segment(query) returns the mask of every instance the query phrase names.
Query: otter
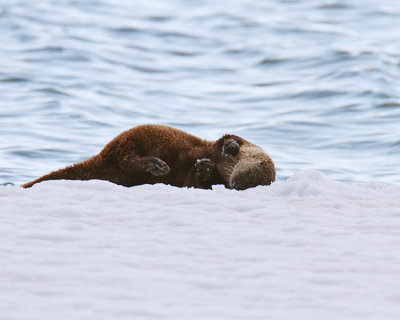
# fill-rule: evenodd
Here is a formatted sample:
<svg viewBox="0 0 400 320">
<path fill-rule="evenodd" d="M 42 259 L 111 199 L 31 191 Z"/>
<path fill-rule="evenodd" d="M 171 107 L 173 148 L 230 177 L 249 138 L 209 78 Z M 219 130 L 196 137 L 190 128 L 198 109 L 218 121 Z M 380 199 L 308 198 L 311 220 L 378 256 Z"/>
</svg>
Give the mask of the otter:
<svg viewBox="0 0 400 320">
<path fill-rule="evenodd" d="M 168 126 L 147 124 L 134 127 L 123 132 L 112 140 L 96 155 L 86 160 L 49 173 L 37 179 L 22 185 L 26 189 L 41 181 L 65 179 L 70 180 L 87 180 L 96 179 L 105 180 L 128 187 L 137 185 L 161 183 L 181 187 L 191 187 L 209 189 L 216 184 L 223 184 L 228 188 L 241 190 L 260 185 L 268 185 L 275 180 L 275 169 L 272 160 L 261 148 L 236 135 L 227 134 L 215 141 L 204 140 L 183 131 Z"/>
</svg>

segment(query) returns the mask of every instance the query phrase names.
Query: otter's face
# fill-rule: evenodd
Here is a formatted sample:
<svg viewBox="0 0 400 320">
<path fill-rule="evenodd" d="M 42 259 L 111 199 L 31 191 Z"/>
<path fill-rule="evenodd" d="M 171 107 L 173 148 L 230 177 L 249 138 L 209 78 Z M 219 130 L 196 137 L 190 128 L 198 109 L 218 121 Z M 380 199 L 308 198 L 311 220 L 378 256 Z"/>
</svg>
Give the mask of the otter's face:
<svg viewBox="0 0 400 320">
<path fill-rule="evenodd" d="M 243 190 L 261 185 L 268 185 L 275 180 L 275 171 L 271 169 L 271 162 L 266 160 L 260 161 L 246 161 L 242 160 L 237 163 L 234 168 L 229 183 L 231 188 L 238 190 Z"/>
</svg>

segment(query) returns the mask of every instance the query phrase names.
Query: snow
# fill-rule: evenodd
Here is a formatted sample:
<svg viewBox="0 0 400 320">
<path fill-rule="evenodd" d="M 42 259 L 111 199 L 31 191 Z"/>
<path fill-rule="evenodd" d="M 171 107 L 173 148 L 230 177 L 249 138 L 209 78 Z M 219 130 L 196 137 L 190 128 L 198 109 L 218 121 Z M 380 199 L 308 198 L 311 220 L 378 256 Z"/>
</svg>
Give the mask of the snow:
<svg viewBox="0 0 400 320">
<path fill-rule="evenodd" d="M 294 175 L 289 180 L 242 191 L 228 190 L 219 185 L 212 190 L 185 189 L 162 185 L 148 185 L 126 188 L 103 181 L 47 181 L 27 190 L 14 186 L 0 186 L 0 319 L 234 319 L 400 319 L 400 187 L 371 182 L 360 184 L 347 184 L 331 180 L 318 171 L 305 171 Z"/>
</svg>

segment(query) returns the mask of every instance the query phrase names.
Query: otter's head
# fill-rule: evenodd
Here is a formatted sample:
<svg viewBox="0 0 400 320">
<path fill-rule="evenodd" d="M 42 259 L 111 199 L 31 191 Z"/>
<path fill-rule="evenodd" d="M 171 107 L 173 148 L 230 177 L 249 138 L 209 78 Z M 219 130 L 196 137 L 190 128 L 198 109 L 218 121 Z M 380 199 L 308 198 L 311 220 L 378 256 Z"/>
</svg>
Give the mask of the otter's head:
<svg viewBox="0 0 400 320">
<path fill-rule="evenodd" d="M 233 166 L 229 181 L 229 187 L 238 190 L 242 190 L 260 185 L 268 185 L 275 180 L 275 171 L 274 164 L 268 155 L 259 147 L 250 143 L 249 145 L 242 145 L 237 156 L 238 161 Z"/>
</svg>

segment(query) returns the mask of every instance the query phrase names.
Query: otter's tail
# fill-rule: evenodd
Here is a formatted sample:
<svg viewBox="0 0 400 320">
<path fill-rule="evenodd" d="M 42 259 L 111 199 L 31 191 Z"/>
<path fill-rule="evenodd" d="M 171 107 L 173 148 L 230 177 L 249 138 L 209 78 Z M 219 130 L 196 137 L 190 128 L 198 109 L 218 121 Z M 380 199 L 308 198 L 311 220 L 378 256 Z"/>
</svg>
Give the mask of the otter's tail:
<svg viewBox="0 0 400 320">
<path fill-rule="evenodd" d="M 64 169 L 57 170 L 43 176 L 30 182 L 20 185 L 24 188 L 29 188 L 33 186 L 35 184 L 44 181 L 49 180 L 53 180 L 66 179 L 65 176 L 65 170 L 68 168 L 64 168 Z"/>
<path fill-rule="evenodd" d="M 49 173 L 37 179 L 27 183 L 20 185 L 24 188 L 30 188 L 35 184 L 43 181 L 52 180 L 87 180 L 99 178 L 97 170 L 94 168 L 98 168 L 95 164 L 100 160 L 96 157 L 94 157 L 82 162 L 78 163 L 71 166 L 68 166 L 62 169 L 56 170 Z"/>
</svg>

